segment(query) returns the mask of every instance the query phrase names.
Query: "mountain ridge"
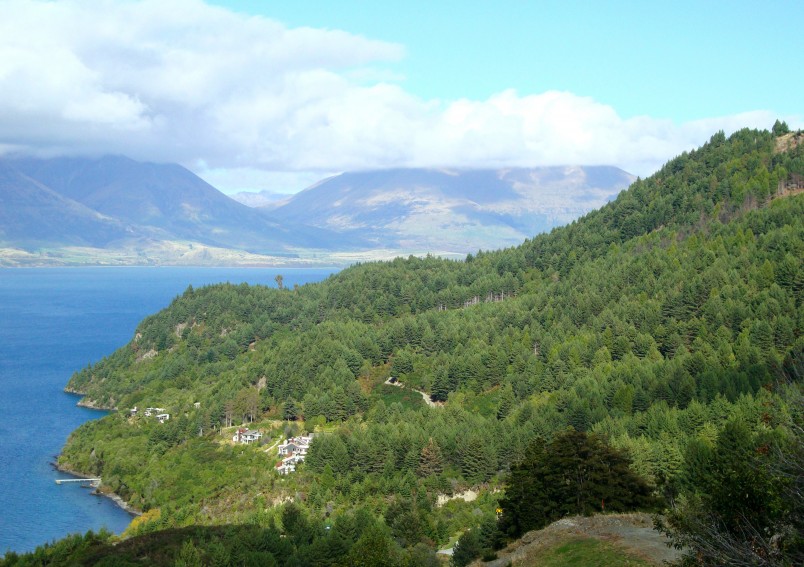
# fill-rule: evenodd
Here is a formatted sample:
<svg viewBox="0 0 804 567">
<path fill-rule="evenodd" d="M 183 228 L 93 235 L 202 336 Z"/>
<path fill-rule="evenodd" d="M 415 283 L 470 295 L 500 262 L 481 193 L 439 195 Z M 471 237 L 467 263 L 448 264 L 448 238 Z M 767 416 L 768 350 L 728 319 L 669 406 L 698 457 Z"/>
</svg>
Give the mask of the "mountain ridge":
<svg viewBox="0 0 804 567">
<path fill-rule="evenodd" d="M 105 246 L 116 241 L 137 236 L 137 231 L 127 224 L 99 212 L 62 195 L 0 160 L 0 238 L 20 243 L 24 246 L 35 246 L 55 240 L 77 245 Z M 19 210 L 25 211 L 24 215 L 14 214 Z"/>
<path fill-rule="evenodd" d="M 336 229 L 355 228 L 363 230 L 379 246 L 405 246 L 428 250 L 445 250 L 464 253 L 481 249 L 496 249 L 516 244 L 527 238 L 572 221 L 613 198 L 636 177 L 612 166 L 563 166 L 555 167 L 488 169 L 405 168 L 348 172 L 325 179 L 291 197 L 286 203 L 270 207 L 271 214 L 277 218 L 292 221 L 303 219 L 314 226 Z"/>
<path fill-rule="evenodd" d="M 268 216 L 231 199 L 180 165 L 134 161 L 122 156 L 105 156 L 98 158 L 0 158 L 6 175 L 0 179 L 2 195 L 7 198 L 3 224 L 5 244 L 30 249 L 38 246 L 95 245 L 102 249 L 110 245 L 119 247 L 122 255 L 139 248 L 159 249 L 153 243 L 184 242 L 195 243 L 213 249 L 229 249 L 253 254 L 284 257 L 295 256 L 297 249 L 349 249 L 362 243 L 358 235 L 342 234 L 297 223 L 277 222 Z M 59 223 L 54 219 L 37 219 L 37 212 L 33 206 L 14 207 L 10 195 L 23 193 L 26 186 L 29 193 L 46 189 L 51 211 L 62 208 L 63 217 Z M 92 218 L 103 220 L 123 228 L 115 238 L 103 237 L 94 231 L 102 228 L 85 221 L 79 234 L 68 233 L 74 215 Z M 61 230 L 51 231 L 46 239 L 31 240 L 20 228 L 41 225 L 61 225 Z"/>
<path fill-rule="evenodd" d="M 470 169 L 398 169 L 349 172 L 321 180 L 298 194 L 264 208 L 252 208 L 233 200 L 180 165 L 139 162 L 120 155 L 94 158 L 56 158 L 0 157 L 6 175 L 0 178 L 0 197 L 5 199 L 4 215 L 0 219 L 1 244 L 6 247 L 5 261 L 56 262 L 92 262 L 93 246 L 97 263 L 143 263 L 229 262 L 238 253 L 249 254 L 249 263 L 342 264 L 349 258 L 387 257 L 389 253 L 410 254 L 464 255 L 475 250 L 502 248 L 571 221 L 610 200 L 634 178 L 613 167 L 511 168 L 500 170 Z M 45 209 L 37 213 L 35 198 L 24 205 L 10 196 L 26 193 L 39 195 Z M 205 248 L 204 256 L 190 251 Z M 16 257 L 7 251 L 17 247 Z"/>
</svg>

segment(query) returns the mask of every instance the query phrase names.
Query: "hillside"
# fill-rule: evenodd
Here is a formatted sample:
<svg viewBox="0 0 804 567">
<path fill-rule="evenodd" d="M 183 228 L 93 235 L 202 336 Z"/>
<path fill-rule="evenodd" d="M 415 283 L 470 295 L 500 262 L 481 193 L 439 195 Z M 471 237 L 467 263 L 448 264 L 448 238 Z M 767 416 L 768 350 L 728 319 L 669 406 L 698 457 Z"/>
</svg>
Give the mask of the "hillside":
<svg viewBox="0 0 804 567">
<path fill-rule="evenodd" d="M 293 553 L 293 546 L 274 529 L 243 525 L 239 526 L 194 527 L 166 530 L 151 534 L 133 537 L 121 543 L 116 542 L 105 533 L 69 537 L 47 550 L 50 554 L 40 553 L 39 558 L 59 558 L 70 564 L 90 566 L 114 564 L 122 566 L 147 564 L 157 566 L 172 566 L 179 562 L 187 564 L 196 558 L 215 564 L 252 565 L 272 565 L 273 556 Z M 486 563 L 475 563 L 492 567 L 526 567 L 535 566 L 560 567 L 597 565 L 609 567 L 650 567 L 678 557 L 679 553 L 667 547 L 662 537 L 651 529 L 651 519 L 645 514 L 617 514 L 591 518 L 575 517 L 561 520 L 542 530 L 530 532 L 499 552 L 499 559 Z M 444 564 L 420 548 L 408 556 L 410 564 L 437 567 Z M 339 538 L 349 538 L 349 527 L 340 522 L 334 528 Z M 378 554 L 388 550 L 381 548 L 369 558 L 393 559 Z M 322 559 L 320 555 L 304 558 L 309 560 Z M 26 565 L 24 557 L 20 565 Z"/>
<path fill-rule="evenodd" d="M 481 249 L 488 250 L 519 244 L 526 238 L 568 223 L 608 202 L 633 181 L 634 177 L 616 167 L 546 167 L 525 169 L 487 170 L 398 169 L 345 173 L 325 180 L 293 196 L 285 202 L 267 207 L 273 217 L 291 222 L 304 222 L 321 228 L 357 230 L 377 246 L 393 249 L 467 253 Z"/>
<path fill-rule="evenodd" d="M 804 374 L 804 269 L 804 195 L 781 191 L 792 176 L 804 174 L 802 145 L 777 152 L 774 134 L 744 129 L 728 139 L 720 132 L 701 148 L 672 160 L 654 176 L 636 182 L 613 202 L 573 223 L 509 249 L 472 255 L 460 262 L 427 257 L 357 265 L 318 283 L 293 290 L 224 285 L 188 290 L 167 309 L 143 320 L 130 344 L 73 376 L 68 386 L 94 403 L 122 410 L 78 429 L 69 439 L 59 463 L 101 477 L 105 486 L 148 513 L 129 530 L 129 536 L 196 524 L 241 523 L 285 534 L 263 549 L 281 564 L 310 563 L 310 557 L 342 558 L 380 548 L 392 564 L 420 553 L 423 561 L 437 548 L 472 539 L 480 553 L 524 527 L 507 497 L 518 477 L 512 476 L 545 440 L 560 439 L 570 427 L 628 452 L 632 468 L 665 504 L 673 537 L 703 554 L 706 542 L 750 528 L 782 541 L 784 548 L 750 548 L 744 552 L 798 558 L 801 543 L 788 537 L 802 521 L 789 471 L 801 465 L 801 379 Z M 289 477 L 276 476 L 271 444 L 300 429 L 319 432 L 304 463 Z M 264 433 L 264 446 L 231 445 L 231 427 L 243 423 Z M 130 407 L 166 407 L 174 418 L 163 424 L 126 415 Z M 712 513 L 722 518 L 724 532 L 701 539 L 696 517 Z M 538 524 L 574 512 L 558 502 L 547 502 Z M 475 501 L 438 499 L 472 487 L 479 493 Z M 412 389 L 425 391 L 437 405 L 429 408 Z M 606 511 L 617 511 L 617 498 L 605 497 Z M 604 499 L 591 495 L 586 514 Z M 403 384 L 401 388 L 384 384 L 389 375 Z M 552 486 L 572 484 L 561 476 Z"/>
</svg>

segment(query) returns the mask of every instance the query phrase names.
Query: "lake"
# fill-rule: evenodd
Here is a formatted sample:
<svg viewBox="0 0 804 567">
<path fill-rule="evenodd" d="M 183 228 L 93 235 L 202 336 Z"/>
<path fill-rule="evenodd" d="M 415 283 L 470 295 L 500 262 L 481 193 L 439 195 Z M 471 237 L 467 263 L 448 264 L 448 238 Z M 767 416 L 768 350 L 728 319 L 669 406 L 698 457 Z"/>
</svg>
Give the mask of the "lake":
<svg viewBox="0 0 804 567">
<path fill-rule="evenodd" d="M 154 268 L 46 268 L 0 269 L 0 556 L 9 550 L 24 552 L 71 533 L 106 528 L 118 534 L 128 525 L 131 516 L 108 499 L 92 495 L 90 490 L 71 484 L 57 486 L 54 481 L 69 476 L 54 470 L 52 464 L 70 432 L 86 421 L 102 417 L 104 412 L 76 407 L 77 397 L 62 392 L 72 373 L 112 352 L 130 340 L 139 321 L 166 306 L 189 285 L 196 287 L 221 282 L 275 285 L 274 276 L 282 274 L 287 287 L 323 280 L 336 269 L 178 268 Z"/>
</svg>

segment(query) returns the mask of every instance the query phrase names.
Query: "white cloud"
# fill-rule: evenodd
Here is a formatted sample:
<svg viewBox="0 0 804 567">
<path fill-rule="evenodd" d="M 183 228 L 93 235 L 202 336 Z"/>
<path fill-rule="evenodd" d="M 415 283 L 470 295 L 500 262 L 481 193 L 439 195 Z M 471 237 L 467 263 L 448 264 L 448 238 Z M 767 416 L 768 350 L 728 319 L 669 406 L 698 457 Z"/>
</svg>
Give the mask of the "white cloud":
<svg viewBox="0 0 804 567">
<path fill-rule="evenodd" d="M 0 147 L 43 154 L 74 153 L 120 153 L 141 159 L 180 162 L 224 182 L 227 169 L 233 171 L 232 184 L 242 171 L 290 172 L 291 176 L 277 179 L 310 179 L 311 173 L 398 166 L 483 166 L 569 164 L 615 164 L 643 176 L 674 155 L 700 144 L 719 128 L 730 131 L 742 126 L 770 127 L 774 117 L 764 111 L 681 124 L 649 117 L 621 118 L 611 106 L 572 93 L 553 91 L 526 96 L 507 89 L 485 100 L 427 101 L 406 92 L 392 64 L 405 56 L 403 46 L 337 31 L 306 28 L 289 29 L 277 21 L 234 13 L 196 0 L 161 1 L 67 0 L 60 2 L 8 0 L 0 2 Z"/>
</svg>

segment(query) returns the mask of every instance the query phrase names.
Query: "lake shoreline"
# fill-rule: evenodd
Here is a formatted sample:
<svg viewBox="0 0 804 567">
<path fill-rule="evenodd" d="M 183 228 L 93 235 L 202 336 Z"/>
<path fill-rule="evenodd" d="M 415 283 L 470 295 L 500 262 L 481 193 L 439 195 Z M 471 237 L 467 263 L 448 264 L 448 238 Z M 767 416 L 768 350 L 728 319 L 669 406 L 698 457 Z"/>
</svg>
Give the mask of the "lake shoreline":
<svg viewBox="0 0 804 567">
<path fill-rule="evenodd" d="M 118 506 L 134 518 L 142 515 L 142 512 L 128 504 L 124 499 L 114 492 L 104 492 L 98 487 L 90 493 L 91 495 L 110 499 Z M 77 478 L 92 478 L 91 476 L 68 468 L 61 465 L 56 461 L 51 462 L 51 466 L 56 470 L 63 473 L 68 474 Z"/>
<path fill-rule="evenodd" d="M 68 474 L 55 474 L 51 464 L 62 453 L 62 464 L 78 477 L 89 470 L 64 460 L 64 445 L 70 434 L 83 424 L 101 418 L 116 405 L 125 412 L 120 400 L 83 400 L 86 388 L 67 383 L 71 376 L 130 342 L 141 320 L 163 309 L 188 289 L 223 284 L 275 285 L 275 276 L 281 274 L 287 287 L 324 280 L 336 270 L 278 269 L 130 267 L 116 269 L 69 267 L 11 269 L 0 266 L 0 405 L 7 426 L 0 441 L 0 472 L 9 489 L 0 491 L 0 557 L 4 551 L 29 552 L 46 543 L 62 539 L 68 535 L 106 528 L 121 534 L 139 511 L 131 508 L 119 494 L 107 494 L 114 483 L 107 470 L 98 496 L 106 496 L 109 500 L 85 497 L 93 491 L 70 485 L 56 486 L 55 478 L 76 478 Z M 46 419 L 39 419 L 44 407 L 48 409 Z"/>
</svg>

